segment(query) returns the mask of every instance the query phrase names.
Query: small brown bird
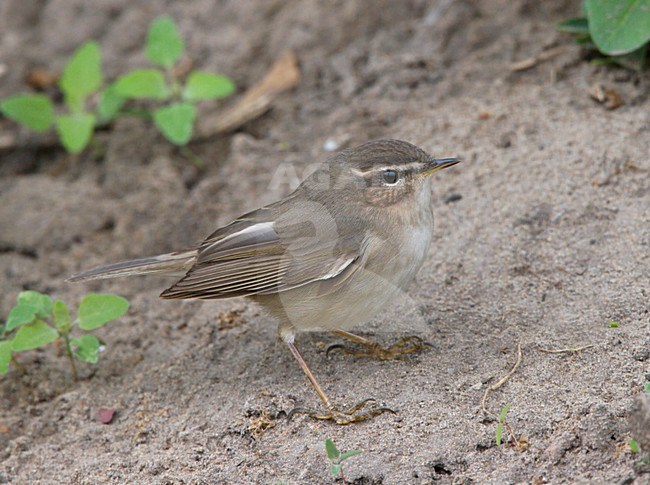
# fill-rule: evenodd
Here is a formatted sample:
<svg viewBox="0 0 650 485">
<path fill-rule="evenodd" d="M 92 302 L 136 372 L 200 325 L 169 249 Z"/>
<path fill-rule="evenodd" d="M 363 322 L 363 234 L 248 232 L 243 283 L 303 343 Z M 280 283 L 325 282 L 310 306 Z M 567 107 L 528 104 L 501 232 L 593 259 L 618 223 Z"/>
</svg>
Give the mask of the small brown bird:
<svg viewBox="0 0 650 485">
<path fill-rule="evenodd" d="M 433 222 L 430 174 L 460 162 L 455 158 L 435 159 L 413 144 L 396 140 L 378 140 L 342 151 L 323 164 L 290 195 L 279 201 L 246 214 L 214 232 L 198 248 L 98 267 L 73 276 L 68 281 L 77 281 L 147 274 L 185 274 L 175 284 L 160 295 L 164 299 L 216 299 L 245 296 L 261 304 L 279 321 L 279 334 L 297 360 L 325 407 L 325 412 L 319 413 L 300 408 L 315 418 L 332 420 L 340 424 L 366 420 L 390 409 L 374 405 L 374 400 L 365 400 L 343 411 L 333 405 L 318 383 L 294 344 L 297 331 L 317 329 L 330 331 L 365 347 L 369 354 L 385 359 L 420 349 L 422 341 L 406 339 L 386 349 L 371 341 L 350 333 L 345 330 L 365 322 L 397 298 L 413 278 L 425 259 L 431 241 Z"/>
</svg>

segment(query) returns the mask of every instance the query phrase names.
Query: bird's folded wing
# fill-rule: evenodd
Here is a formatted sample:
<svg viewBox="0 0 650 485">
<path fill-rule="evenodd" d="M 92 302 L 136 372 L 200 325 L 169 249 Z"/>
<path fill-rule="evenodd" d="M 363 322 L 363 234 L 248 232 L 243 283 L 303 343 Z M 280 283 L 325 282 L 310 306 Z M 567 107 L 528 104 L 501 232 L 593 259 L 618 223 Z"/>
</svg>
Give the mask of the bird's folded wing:
<svg viewBox="0 0 650 485">
<path fill-rule="evenodd" d="M 332 221 L 298 222 L 291 224 L 274 222 L 266 209 L 260 209 L 237 220 L 213 234 L 200 246 L 196 263 L 181 280 L 160 295 L 164 298 L 193 298 L 212 299 L 251 295 L 265 295 L 277 293 L 308 284 L 321 281 L 327 283 L 324 288 L 334 289 L 338 283 L 352 275 L 363 257 L 364 242 L 361 237 L 340 235 Z"/>
</svg>

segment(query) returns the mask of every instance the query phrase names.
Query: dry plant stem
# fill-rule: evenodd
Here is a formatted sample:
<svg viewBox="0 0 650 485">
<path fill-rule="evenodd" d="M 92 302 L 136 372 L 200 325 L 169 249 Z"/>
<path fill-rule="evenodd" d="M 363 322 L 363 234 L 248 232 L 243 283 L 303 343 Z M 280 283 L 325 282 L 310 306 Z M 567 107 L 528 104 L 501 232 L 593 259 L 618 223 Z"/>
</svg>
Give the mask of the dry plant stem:
<svg viewBox="0 0 650 485">
<path fill-rule="evenodd" d="M 206 116 L 197 123 L 195 140 L 233 131 L 248 122 L 264 114 L 272 105 L 278 95 L 298 85 L 300 78 L 300 71 L 297 58 L 293 51 L 289 50 L 282 54 L 275 62 L 264 78 L 249 89 L 239 101 L 228 109 Z"/>
<path fill-rule="evenodd" d="M 553 349 L 547 349 L 540 347 L 538 347 L 540 351 L 547 353 L 553 354 L 570 353 L 575 353 L 580 352 L 587 349 L 592 348 L 597 346 L 597 344 L 592 344 L 579 347 L 575 348 Z"/>
<path fill-rule="evenodd" d="M 566 46 L 560 46 L 551 48 L 541 52 L 536 56 L 528 58 L 512 63 L 509 67 L 511 71 L 521 71 L 529 69 L 535 66 L 540 63 L 548 60 L 560 54 L 566 50 Z"/>
<path fill-rule="evenodd" d="M 67 357 L 70 362 L 72 370 L 73 378 L 74 382 L 78 381 L 78 374 L 73 354 L 71 350 L 70 341 L 68 335 L 63 335 Z"/>
<path fill-rule="evenodd" d="M 489 393 L 498 389 L 505 384 L 516 371 L 520 364 L 522 359 L 521 340 L 519 340 L 517 348 L 517 357 L 515 362 L 513 366 L 509 372 L 503 377 L 498 381 L 487 388 L 486 389 L 482 399 L 482 407 L 483 411 L 487 414 L 495 415 L 487 410 L 486 405 L 486 400 Z"/>
<path fill-rule="evenodd" d="M 489 393 L 498 389 L 504 385 L 514 374 L 518 368 L 522 360 L 522 351 L 521 338 L 517 345 L 517 355 L 515 363 L 509 372 L 497 382 L 486 388 L 481 403 L 482 409 L 484 413 L 493 417 L 498 420 L 498 416 L 487 409 L 486 402 Z M 513 441 L 516 443 L 518 442 L 514 431 L 507 421 L 504 419 L 503 423 L 507 429 Z"/>
</svg>

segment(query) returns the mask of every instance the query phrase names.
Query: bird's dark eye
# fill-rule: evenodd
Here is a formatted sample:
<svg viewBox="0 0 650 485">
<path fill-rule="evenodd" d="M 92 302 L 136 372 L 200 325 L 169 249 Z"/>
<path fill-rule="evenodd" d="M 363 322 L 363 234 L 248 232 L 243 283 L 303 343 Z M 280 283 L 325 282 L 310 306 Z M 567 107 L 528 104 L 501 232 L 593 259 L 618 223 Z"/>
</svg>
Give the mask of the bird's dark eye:
<svg viewBox="0 0 650 485">
<path fill-rule="evenodd" d="M 383 171 L 382 176 L 384 182 L 388 184 L 395 184 L 398 180 L 398 174 L 396 170 L 388 169 Z"/>
</svg>

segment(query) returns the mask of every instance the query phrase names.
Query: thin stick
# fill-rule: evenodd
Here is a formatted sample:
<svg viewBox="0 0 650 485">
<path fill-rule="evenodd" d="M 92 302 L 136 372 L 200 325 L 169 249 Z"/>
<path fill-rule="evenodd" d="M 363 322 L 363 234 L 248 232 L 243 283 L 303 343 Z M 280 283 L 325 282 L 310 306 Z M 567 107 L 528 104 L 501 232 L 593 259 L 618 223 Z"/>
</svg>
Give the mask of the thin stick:
<svg viewBox="0 0 650 485">
<path fill-rule="evenodd" d="M 597 344 L 592 344 L 579 347 L 575 348 L 553 349 L 547 349 L 540 347 L 537 348 L 543 352 L 551 354 L 572 353 L 576 353 L 590 348 L 597 347 Z"/>
<path fill-rule="evenodd" d="M 517 357 L 513 366 L 509 372 L 497 382 L 486 388 L 481 403 L 484 414 L 490 415 L 498 420 L 498 416 L 487 409 L 486 402 L 489 393 L 498 389 L 508 381 L 516 371 L 522 360 L 522 350 L 521 337 L 517 346 Z M 512 439 L 515 443 L 519 443 L 519 440 L 517 439 L 513 429 L 508 422 L 504 419 L 502 423 L 507 429 Z"/>
<path fill-rule="evenodd" d="M 496 417 L 497 416 L 487 410 L 486 403 L 487 398 L 489 393 L 498 389 L 505 384 L 516 371 L 520 364 L 522 360 L 521 338 L 518 343 L 517 351 L 517 355 L 516 362 L 508 373 L 498 381 L 494 384 L 486 388 L 485 392 L 482 399 L 482 408 L 485 413 Z"/>
<path fill-rule="evenodd" d="M 559 46 L 541 52 L 536 56 L 528 58 L 518 61 L 511 63 L 509 67 L 511 71 L 521 71 L 529 69 L 556 56 L 560 54 L 566 50 L 566 46 Z"/>
</svg>

